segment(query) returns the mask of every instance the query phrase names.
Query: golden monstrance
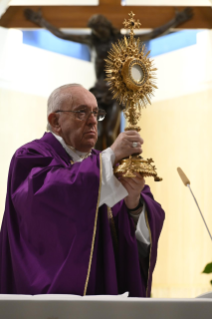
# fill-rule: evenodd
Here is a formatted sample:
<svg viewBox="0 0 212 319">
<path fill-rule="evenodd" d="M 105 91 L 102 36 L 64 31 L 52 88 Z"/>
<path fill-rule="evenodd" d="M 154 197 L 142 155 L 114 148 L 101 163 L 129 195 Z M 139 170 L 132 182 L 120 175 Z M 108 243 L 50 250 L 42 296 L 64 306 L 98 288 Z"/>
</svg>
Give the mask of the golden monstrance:
<svg viewBox="0 0 212 319">
<path fill-rule="evenodd" d="M 116 44 L 112 44 L 112 47 L 108 54 L 108 59 L 106 59 L 106 70 L 107 76 L 106 81 L 109 83 L 110 89 L 113 93 L 113 97 L 124 106 L 124 115 L 128 122 L 128 124 L 125 130 L 136 130 L 138 133 L 141 129 L 137 124 L 141 114 L 141 108 L 152 102 L 150 100 L 153 95 L 153 91 L 158 87 L 155 84 L 155 72 L 157 69 L 153 66 L 153 62 L 148 56 L 151 51 L 145 52 L 145 45 L 141 42 L 139 38 L 135 38 L 133 30 L 140 27 L 140 23 L 139 20 L 135 21 L 133 12 L 129 13 L 130 18 L 124 21 L 123 23 L 126 29 L 130 30 L 130 38 L 125 36 L 123 40 L 119 40 Z M 120 161 L 119 165 L 115 168 L 114 173 L 123 173 L 123 177 L 135 177 L 135 172 L 138 172 L 145 177 L 149 176 L 153 176 L 155 181 L 161 181 L 162 179 L 157 176 L 156 167 L 152 164 L 155 162 L 151 159 L 144 160 L 141 156 L 135 154 L 127 158 Z"/>
</svg>

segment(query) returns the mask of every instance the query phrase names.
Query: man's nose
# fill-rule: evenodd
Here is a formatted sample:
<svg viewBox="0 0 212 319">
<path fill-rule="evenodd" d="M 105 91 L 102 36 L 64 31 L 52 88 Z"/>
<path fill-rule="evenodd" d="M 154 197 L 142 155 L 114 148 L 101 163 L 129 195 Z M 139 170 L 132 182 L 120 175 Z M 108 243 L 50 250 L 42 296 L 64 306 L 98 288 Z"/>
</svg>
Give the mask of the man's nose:
<svg viewBox="0 0 212 319">
<path fill-rule="evenodd" d="M 87 122 L 88 121 L 90 123 L 95 123 L 95 125 L 98 121 L 97 122 L 97 117 L 95 116 L 93 112 L 91 112 L 88 116 Z"/>
</svg>

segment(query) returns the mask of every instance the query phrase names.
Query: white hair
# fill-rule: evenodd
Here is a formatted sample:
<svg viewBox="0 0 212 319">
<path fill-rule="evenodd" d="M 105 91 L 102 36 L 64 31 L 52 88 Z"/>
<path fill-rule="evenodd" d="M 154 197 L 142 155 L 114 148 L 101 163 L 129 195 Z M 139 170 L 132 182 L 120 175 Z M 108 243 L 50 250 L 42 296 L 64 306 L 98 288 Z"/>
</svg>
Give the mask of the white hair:
<svg viewBox="0 0 212 319">
<path fill-rule="evenodd" d="M 47 102 L 47 130 L 52 131 L 52 129 L 51 125 L 48 120 L 48 118 L 49 114 L 61 109 L 61 106 L 66 98 L 67 98 L 66 90 L 67 88 L 78 87 L 82 87 L 82 85 L 74 83 L 72 84 L 67 84 L 59 87 L 54 90 L 50 95 Z M 69 95 L 70 97 L 70 93 L 69 91 Z"/>
</svg>

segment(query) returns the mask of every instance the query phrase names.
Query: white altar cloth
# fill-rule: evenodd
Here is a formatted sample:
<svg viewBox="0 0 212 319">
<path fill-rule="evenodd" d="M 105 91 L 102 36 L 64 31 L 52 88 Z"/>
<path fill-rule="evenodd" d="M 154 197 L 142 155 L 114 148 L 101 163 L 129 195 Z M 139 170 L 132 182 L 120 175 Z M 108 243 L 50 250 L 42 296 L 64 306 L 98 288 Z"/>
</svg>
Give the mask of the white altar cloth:
<svg viewBox="0 0 212 319">
<path fill-rule="evenodd" d="M 86 296 L 84 297 L 72 295 L 37 295 L 33 296 L 25 295 L 0 295 L 0 318 L 3 319 L 120 319 L 194 319 L 212 319 L 212 299 L 203 298 L 197 299 L 166 299 L 144 298 L 127 298 L 127 295 L 113 296 Z"/>
</svg>

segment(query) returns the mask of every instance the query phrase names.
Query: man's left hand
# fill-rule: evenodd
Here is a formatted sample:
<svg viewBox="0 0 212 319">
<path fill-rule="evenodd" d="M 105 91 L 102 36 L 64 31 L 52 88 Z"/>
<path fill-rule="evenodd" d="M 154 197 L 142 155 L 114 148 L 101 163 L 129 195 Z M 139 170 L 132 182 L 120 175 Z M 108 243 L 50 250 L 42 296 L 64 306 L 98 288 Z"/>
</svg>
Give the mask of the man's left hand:
<svg viewBox="0 0 212 319">
<path fill-rule="evenodd" d="M 127 190 L 129 195 L 124 199 L 126 205 L 128 209 L 133 209 L 137 207 L 139 203 L 140 197 L 140 195 L 145 185 L 145 178 L 138 173 L 134 173 L 136 174 L 136 177 L 132 178 L 126 178 L 121 175 L 117 175 L 119 180 L 126 189 Z"/>
</svg>

